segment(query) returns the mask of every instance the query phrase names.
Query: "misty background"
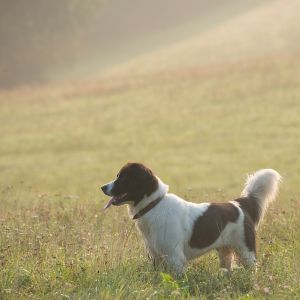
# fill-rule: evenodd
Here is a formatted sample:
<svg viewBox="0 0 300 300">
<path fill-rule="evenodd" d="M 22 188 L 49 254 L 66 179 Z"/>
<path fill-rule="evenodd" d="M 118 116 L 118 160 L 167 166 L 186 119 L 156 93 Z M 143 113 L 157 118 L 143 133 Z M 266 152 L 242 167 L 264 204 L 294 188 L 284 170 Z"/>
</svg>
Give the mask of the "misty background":
<svg viewBox="0 0 300 300">
<path fill-rule="evenodd" d="M 100 72 L 111 66 L 127 60 L 139 54 L 168 45 L 186 37 L 208 29 L 244 10 L 265 1 L 209 0 L 189 0 L 185 1 L 177 0 L 88 0 L 84 1 L 76 0 L 2 0 L 0 4 L 0 88 L 9 88 L 17 86 L 78 77 Z"/>
</svg>

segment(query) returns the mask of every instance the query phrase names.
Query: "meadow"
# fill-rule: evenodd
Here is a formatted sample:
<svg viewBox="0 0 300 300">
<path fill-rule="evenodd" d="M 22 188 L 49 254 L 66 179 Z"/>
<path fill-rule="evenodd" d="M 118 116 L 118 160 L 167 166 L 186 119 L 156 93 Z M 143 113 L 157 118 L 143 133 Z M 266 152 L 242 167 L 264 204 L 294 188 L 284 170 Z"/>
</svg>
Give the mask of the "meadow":
<svg viewBox="0 0 300 300">
<path fill-rule="evenodd" d="M 299 190 L 300 172 L 299 150 L 300 146 L 300 57 L 297 51 L 275 51 L 261 56 L 250 55 L 233 61 L 222 58 L 222 64 L 195 66 L 184 61 L 181 67 L 152 70 L 144 74 L 135 74 L 135 69 L 153 65 L 147 58 L 106 77 L 59 85 L 21 88 L 0 93 L 0 137 L 0 299 L 282 299 L 300 299 L 300 194 Z M 190 263 L 186 273 L 182 278 L 174 279 L 168 274 L 154 270 L 144 251 L 142 242 L 129 218 L 125 207 L 113 207 L 103 212 L 103 207 L 108 199 L 100 191 L 100 186 L 114 178 L 120 167 L 128 161 L 144 162 L 165 182 L 170 185 L 170 191 L 194 202 L 227 201 L 239 196 L 247 174 L 261 168 L 274 168 L 284 177 L 277 200 L 270 208 L 258 233 L 258 269 L 256 274 L 243 269 L 234 270 L 228 277 L 219 271 L 217 255 L 212 252 Z"/>
</svg>

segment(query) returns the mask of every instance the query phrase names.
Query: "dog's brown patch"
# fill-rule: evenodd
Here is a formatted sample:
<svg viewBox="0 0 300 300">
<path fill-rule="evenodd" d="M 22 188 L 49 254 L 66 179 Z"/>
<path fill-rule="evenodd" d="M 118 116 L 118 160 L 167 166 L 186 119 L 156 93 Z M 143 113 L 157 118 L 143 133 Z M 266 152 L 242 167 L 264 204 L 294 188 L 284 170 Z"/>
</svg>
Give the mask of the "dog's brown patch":
<svg viewBox="0 0 300 300">
<path fill-rule="evenodd" d="M 248 249 L 256 254 L 256 238 L 255 225 L 257 225 L 261 217 L 261 210 L 259 204 L 259 200 L 253 197 L 242 197 L 235 200 L 243 211 L 245 215 L 244 224 L 244 232 L 245 242 Z"/>
<path fill-rule="evenodd" d="M 261 210 L 258 203 L 258 199 L 257 199 L 253 197 L 242 197 L 235 200 L 233 200 L 239 203 L 240 208 L 244 211 L 244 213 L 249 215 L 255 225 L 257 225 L 260 219 L 261 215 Z"/>
<path fill-rule="evenodd" d="M 232 267 L 232 263 L 234 259 L 234 251 L 232 248 L 228 247 L 221 247 L 217 249 L 219 257 L 220 262 L 220 266 L 221 268 L 225 268 L 230 271 Z"/>
<path fill-rule="evenodd" d="M 192 248 L 203 248 L 207 247 L 216 241 L 222 231 L 229 222 L 236 222 L 239 215 L 239 212 L 237 207 L 231 203 L 211 203 L 203 215 L 199 216 L 195 222 L 191 238 L 189 243 Z"/>
</svg>

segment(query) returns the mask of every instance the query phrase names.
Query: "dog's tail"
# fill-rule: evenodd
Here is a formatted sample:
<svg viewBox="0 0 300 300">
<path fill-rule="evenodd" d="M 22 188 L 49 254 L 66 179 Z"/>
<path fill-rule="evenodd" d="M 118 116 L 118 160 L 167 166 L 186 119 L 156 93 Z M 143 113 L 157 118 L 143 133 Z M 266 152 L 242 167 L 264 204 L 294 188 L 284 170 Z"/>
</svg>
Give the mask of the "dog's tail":
<svg viewBox="0 0 300 300">
<path fill-rule="evenodd" d="M 242 198 L 238 199 L 238 201 L 243 211 L 248 214 L 251 218 L 255 226 L 257 227 L 262 219 L 270 203 L 275 200 L 278 190 L 279 182 L 281 181 L 281 177 L 279 173 L 272 169 L 263 169 L 258 171 L 251 175 L 248 175 L 245 185 L 245 187 L 241 194 Z"/>
</svg>

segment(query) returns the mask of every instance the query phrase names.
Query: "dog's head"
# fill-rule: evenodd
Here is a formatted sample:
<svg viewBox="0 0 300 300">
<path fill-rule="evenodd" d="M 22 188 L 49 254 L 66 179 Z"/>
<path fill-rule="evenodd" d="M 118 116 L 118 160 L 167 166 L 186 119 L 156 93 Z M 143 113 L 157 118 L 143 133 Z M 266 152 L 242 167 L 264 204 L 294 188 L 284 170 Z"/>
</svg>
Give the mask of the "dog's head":
<svg viewBox="0 0 300 300">
<path fill-rule="evenodd" d="M 105 195 L 112 196 L 112 197 L 105 207 L 106 208 L 112 205 L 116 205 L 117 206 L 128 203 L 132 203 L 135 207 L 145 196 L 148 196 L 157 190 L 158 186 L 158 181 L 156 177 L 151 170 L 142 164 L 138 163 L 128 163 L 122 167 L 118 174 L 116 179 L 109 183 L 102 186 L 101 188 Z"/>
</svg>

